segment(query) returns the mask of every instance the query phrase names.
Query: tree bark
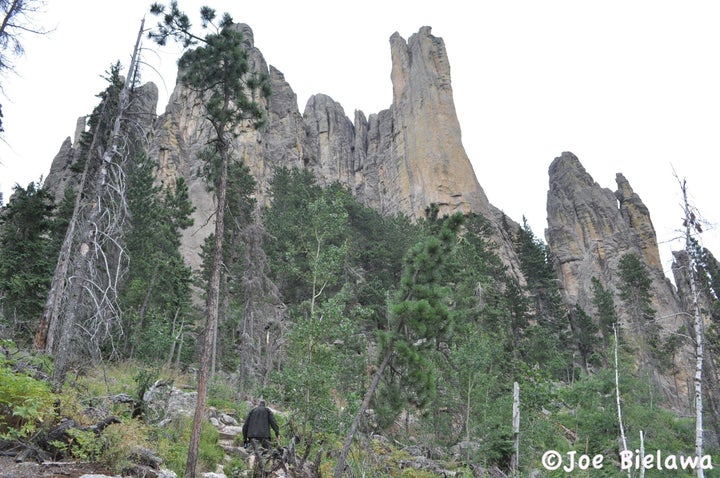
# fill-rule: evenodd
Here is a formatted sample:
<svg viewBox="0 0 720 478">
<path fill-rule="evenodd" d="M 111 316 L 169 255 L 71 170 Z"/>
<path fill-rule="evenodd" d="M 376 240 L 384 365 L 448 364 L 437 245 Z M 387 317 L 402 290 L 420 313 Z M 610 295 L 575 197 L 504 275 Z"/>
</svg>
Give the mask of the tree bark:
<svg viewBox="0 0 720 478">
<path fill-rule="evenodd" d="M 696 347 L 694 384 L 696 416 L 695 439 L 695 449 L 699 464 L 703 454 L 703 401 L 702 392 L 704 351 L 703 346 L 703 333 L 704 325 L 699 304 L 699 297 L 695 277 L 695 257 L 692 253 L 692 230 L 696 225 L 696 217 L 688 202 L 686 182 L 683 180 L 681 184 L 683 199 L 685 235 L 685 249 L 688 256 L 688 269 L 691 290 L 694 322 L 695 343 Z M 704 478 L 704 471 L 700 465 L 696 470 L 696 477 Z"/>
<path fill-rule="evenodd" d="M 618 343 L 617 324 L 613 324 L 614 339 L 615 379 L 616 403 L 618 418 L 618 423 L 620 431 L 622 444 L 623 448 L 622 451 L 627 451 L 627 442 L 624 427 L 622 416 L 619 385 L 619 372 L 618 349 Z M 631 478 L 631 471 L 628 469 L 628 478 Z"/>
<path fill-rule="evenodd" d="M 229 148 L 224 137 L 224 128 L 219 131 L 222 135 L 218 139 L 218 149 L 221 159 L 221 171 L 218 189 L 218 200 L 215 217 L 215 239 L 213 255 L 213 263 L 209 288 L 207 319 L 204 334 L 204 339 L 200 364 L 197 379 L 197 403 L 194 415 L 192 432 L 189 447 L 185 473 L 185 478 L 194 478 L 197 461 L 201 431 L 207 392 L 207 380 L 211 365 L 218 321 L 221 271 L 223 255 L 224 219 L 225 208 L 229 157 Z"/>
<path fill-rule="evenodd" d="M 94 234 L 93 227 L 94 219 L 98 213 L 101 192 L 104 186 L 103 163 L 96 174 L 89 173 L 100 132 L 95 130 L 88 152 L 79 190 L 75 199 L 74 210 L 58 259 L 46 305 L 35 339 L 35 347 L 55 357 L 56 361 L 52 381 L 59 387 L 64 380 L 67 364 L 71 350 L 71 340 L 80 306 L 80 297 L 84 286 L 83 281 L 89 277 L 89 268 L 93 267 L 89 250 Z M 111 144 L 103 154 L 102 163 L 110 162 L 117 153 L 122 121 L 129 104 L 130 85 L 137 69 L 139 48 L 144 28 L 144 18 L 141 23 L 128 73 L 119 96 L 118 110 L 114 119 Z M 91 176 L 95 183 L 95 199 L 88 217 L 80 220 L 83 199 Z M 69 279 L 68 274 L 71 262 L 75 265 L 77 272 L 72 280 L 70 292 L 66 294 L 66 286 Z M 81 238 L 75 254 L 75 260 L 71 261 L 75 232 L 78 227 Z M 65 318 L 60 318 L 63 299 L 66 304 Z M 106 101 L 103 106 L 103 112 L 107 105 Z"/>
<path fill-rule="evenodd" d="M 513 388 L 513 405 L 512 418 L 513 440 L 514 452 L 511 461 L 511 470 L 514 477 L 519 477 L 519 446 L 520 424 L 520 392 L 518 383 L 514 381 Z"/>
</svg>

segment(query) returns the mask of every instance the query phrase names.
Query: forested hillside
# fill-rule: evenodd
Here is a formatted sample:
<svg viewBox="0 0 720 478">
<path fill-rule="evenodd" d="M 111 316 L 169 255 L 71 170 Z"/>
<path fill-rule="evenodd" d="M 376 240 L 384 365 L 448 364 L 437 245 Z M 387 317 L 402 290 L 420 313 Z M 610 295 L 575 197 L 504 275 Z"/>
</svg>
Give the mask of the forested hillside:
<svg viewBox="0 0 720 478">
<path fill-rule="evenodd" d="M 205 29 L 194 30 L 175 2 L 154 8 L 161 22 L 153 31 L 155 41 L 178 39 L 197 46 L 180 59 L 180 85 L 193 93 L 183 107 L 194 110 L 205 141 L 177 146 L 195 152 L 195 170 L 168 172 L 170 134 L 148 114 L 147 95 L 154 87 L 137 85 L 134 62 L 124 77 L 119 63 L 106 71 L 107 85 L 76 144 L 63 146 L 64 176 L 49 187 L 41 181 L 16 187 L 0 215 L 0 452 L 27 459 L 95 461 L 117 475 L 133 476 L 140 446 L 179 475 L 194 476 L 224 463 L 226 476 L 250 476 L 249 454 L 239 446 L 220 448 L 223 427 L 207 418 L 221 413 L 242 420 L 254 401 L 263 397 L 279 414 L 282 447 L 293 464 L 279 476 L 681 476 L 693 476 L 720 463 L 717 373 L 720 263 L 692 238 L 693 219 L 687 216 L 687 249 L 677 255 L 681 317 L 700 318 L 700 328 L 691 329 L 692 318 L 671 331 L 658 320 L 655 279 L 643 249 L 617 247 L 617 254 L 572 286 L 561 251 L 552 251 L 523 220 L 520 225 L 481 200 L 483 212 L 429 201 L 423 215 L 368 206 L 369 191 L 318 174 L 311 161 L 288 161 L 261 172 L 247 151 L 273 135 L 272 78 L 258 74 L 243 29 L 207 8 L 200 15 Z M 148 392 L 164 386 L 181 394 L 192 391 L 197 408 L 179 416 L 157 417 Z M 215 227 L 194 253 L 200 258 L 196 268 L 183 246 L 207 223 Z M 192 201 L 199 180 L 211 204 Z M 640 457 L 627 471 L 621 450 Z M 680 458 L 696 456 L 695 466 L 680 467 Z M 197 208 L 211 211 L 199 225 Z M 659 460 L 648 466 L 644 454 Z"/>
</svg>

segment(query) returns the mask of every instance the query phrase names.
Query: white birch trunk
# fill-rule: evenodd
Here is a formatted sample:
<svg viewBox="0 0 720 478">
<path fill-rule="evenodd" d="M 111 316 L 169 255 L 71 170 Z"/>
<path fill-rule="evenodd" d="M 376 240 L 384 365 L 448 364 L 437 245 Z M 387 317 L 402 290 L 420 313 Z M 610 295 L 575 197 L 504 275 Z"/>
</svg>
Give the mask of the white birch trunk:
<svg viewBox="0 0 720 478">
<path fill-rule="evenodd" d="M 695 450 L 699 464 L 703 455 L 703 404 L 702 389 L 704 352 L 703 347 L 703 334 L 704 324 L 700 310 L 698 292 L 695 277 L 695 262 L 692 250 L 692 229 L 702 230 L 697 225 L 697 219 L 688 202 L 686 181 L 682 180 L 681 187 L 683 198 L 685 237 L 685 248 L 688 258 L 689 277 L 691 290 L 693 311 L 695 340 L 696 346 L 694 385 L 696 417 L 695 438 Z M 699 465 L 695 472 L 698 478 L 704 478 L 704 472 Z"/>
<path fill-rule="evenodd" d="M 614 363 L 615 372 L 616 403 L 617 409 L 619 429 L 620 429 L 622 445 L 622 451 L 627 451 L 627 442 L 625 434 L 622 416 L 619 383 L 619 371 L 618 348 L 618 343 L 617 324 L 613 324 L 614 340 L 614 356 L 615 364 Z M 630 470 L 627 471 L 628 478 L 631 478 L 632 474 Z"/>
<path fill-rule="evenodd" d="M 520 391 L 518 382 L 514 382 L 513 389 L 513 405 L 512 420 L 514 451 L 511 461 L 511 466 L 513 477 L 519 477 L 519 446 L 520 424 Z"/>
</svg>

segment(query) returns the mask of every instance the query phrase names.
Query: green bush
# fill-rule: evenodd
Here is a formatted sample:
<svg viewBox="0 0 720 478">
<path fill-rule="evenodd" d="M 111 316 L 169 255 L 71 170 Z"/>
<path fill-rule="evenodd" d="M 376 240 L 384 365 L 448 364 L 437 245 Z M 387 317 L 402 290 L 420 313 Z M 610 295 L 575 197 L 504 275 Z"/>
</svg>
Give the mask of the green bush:
<svg viewBox="0 0 720 478">
<path fill-rule="evenodd" d="M 99 457 L 100 462 L 113 472 L 119 473 L 130 465 L 131 461 L 130 457 L 133 450 L 139 447 L 150 448 L 150 443 L 148 438 L 149 432 L 149 426 L 136 419 L 129 419 L 118 423 L 109 425 L 104 431 L 102 435 L 102 452 Z"/>
<path fill-rule="evenodd" d="M 152 438 L 156 445 L 156 449 L 168 468 L 182 476 L 185 468 L 192 426 L 192 417 L 178 417 L 164 427 L 155 430 Z M 198 465 L 199 471 L 214 471 L 218 463 L 222 460 L 224 453 L 219 444 L 219 431 L 208 422 L 204 421 L 202 427 L 198 455 Z"/>
<path fill-rule="evenodd" d="M 0 358 L 0 436 L 11 438 L 26 438 L 32 436 L 40 426 L 52 424 L 56 416 L 54 406 L 58 399 L 57 395 L 52 392 L 48 383 L 37 380 L 25 374 L 15 372 L 4 358 Z"/>
</svg>

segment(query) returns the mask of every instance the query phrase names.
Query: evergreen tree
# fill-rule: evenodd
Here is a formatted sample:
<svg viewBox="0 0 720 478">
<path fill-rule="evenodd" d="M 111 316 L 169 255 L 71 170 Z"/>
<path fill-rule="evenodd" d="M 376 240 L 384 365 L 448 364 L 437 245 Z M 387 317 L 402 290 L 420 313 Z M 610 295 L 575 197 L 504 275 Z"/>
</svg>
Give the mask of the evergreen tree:
<svg viewBox="0 0 720 478">
<path fill-rule="evenodd" d="M 531 298 L 530 318 L 535 319 L 521 331 L 522 337 L 518 343 L 522 358 L 529 363 L 543 364 L 555 378 L 570 378 L 572 363 L 572 349 L 568 314 L 559 292 L 555 273 L 550 262 L 546 245 L 535 236 L 524 217 L 523 226 L 519 228 L 515 237 L 515 243 L 522 272 L 527 284 L 522 292 Z"/>
<path fill-rule="evenodd" d="M 652 281 L 644 265 L 637 254 L 631 252 L 622 256 L 618 264 L 619 275 L 621 280 L 620 297 L 624 302 L 632 318 L 638 321 L 645 321 L 653 319 L 654 311 L 652 307 L 652 299 L 650 291 Z"/>
<path fill-rule="evenodd" d="M 218 366 L 230 370 L 241 368 L 241 374 L 245 376 L 252 371 L 248 369 L 254 360 L 242 361 L 238 350 L 248 344 L 246 338 L 241 337 L 245 328 L 244 308 L 248 294 L 244 289 L 243 278 L 254 260 L 254 256 L 249 256 L 245 251 L 248 228 L 253 228 L 253 213 L 257 206 L 254 196 L 256 184 L 247 165 L 233 159 L 228 165 L 226 192 L 225 220 L 223 244 L 223 267 L 220 272 L 219 308 L 217 337 L 213 340 L 212 365 L 212 376 Z M 211 149 L 207 149 L 201 154 L 206 163 L 205 172 L 209 191 L 218 192 L 221 164 L 219 155 Z M 203 275 L 206 282 L 206 289 L 212 273 L 212 257 L 215 237 L 213 233 L 205 241 L 203 248 Z M 261 329 L 266 324 L 257 324 Z"/>
<path fill-rule="evenodd" d="M 429 348 L 435 347 L 451 326 L 449 319 L 450 315 L 446 304 L 447 294 L 440 273 L 441 265 L 454 248 L 456 236 L 464 218 L 457 214 L 444 220 L 437 233 L 429 236 L 412 248 L 405 257 L 403 274 L 398 292 L 390 304 L 387 328 L 378 335 L 382 357 L 364 398 L 349 430 L 334 473 L 335 478 L 339 478 L 344 474 L 349 449 L 361 420 L 375 393 L 391 361 L 404 371 L 402 382 L 406 392 L 414 392 L 415 400 L 420 403 L 434 395 L 436 375 L 425 351 Z M 389 386 L 393 387 L 398 376 L 391 373 Z"/>
<path fill-rule="evenodd" d="M 179 253 L 181 231 L 194 223 L 190 217 L 194 209 L 189 199 L 187 186 L 183 178 L 178 178 L 173 186 L 163 190 L 155 184 L 156 163 L 143 156 L 137 161 L 128 177 L 128 194 L 129 222 L 126 234 L 127 253 L 130 259 L 128 277 L 122 294 L 125 322 L 125 335 L 129 348 L 126 352 L 131 358 L 136 354 L 146 360 L 157 360 L 171 349 L 174 338 L 172 323 L 183 322 L 190 309 L 190 290 L 191 272 Z"/>
<path fill-rule="evenodd" d="M 649 360 L 653 356 L 658 359 L 663 359 L 662 354 L 658 354 L 660 345 L 659 340 L 659 327 L 654 319 L 655 312 L 652 306 L 651 286 L 652 281 L 645 266 L 637 254 L 630 252 L 622 256 L 618 264 L 618 269 L 620 282 L 619 287 L 621 297 L 630 321 L 629 326 L 634 331 L 637 338 L 641 363 L 645 366 L 649 365 Z"/>
<path fill-rule="evenodd" d="M 170 38 L 180 42 L 186 47 L 199 43 L 202 45 L 186 52 L 178 62 L 181 72 L 179 80 L 203 99 L 206 118 L 212 126 L 214 133 L 212 144 L 220 161 L 220 167 L 216 192 L 217 200 L 212 268 L 208 292 L 207 306 L 208 310 L 198 378 L 198 397 L 185 474 L 194 477 L 207 389 L 207 377 L 210 369 L 217 331 L 220 302 L 220 289 L 227 194 L 228 170 L 231 159 L 231 140 L 239 128 L 249 124 L 259 126 L 265 117 L 258 101 L 258 95 L 268 96 L 270 92 L 266 76 L 255 76 L 251 72 L 242 33 L 234 27 L 231 16 L 226 12 L 215 27 L 216 13 L 211 7 L 203 6 L 200 13 L 202 27 L 216 29 L 203 38 L 195 35 L 188 16 L 179 10 L 177 2 L 171 0 L 168 12 L 162 4 L 152 4 L 151 12 L 162 17 L 162 21 L 150 35 L 158 44 L 163 45 Z"/>
<path fill-rule="evenodd" d="M 27 344 L 43 310 L 44 298 L 50 283 L 53 268 L 54 244 L 52 240 L 54 206 L 50 195 L 37 183 L 29 183 L 26 188 L 16 185 L 10 201 L 0 212 L 0 298 L 3 321 L 13 332 L 14 339 L 23 344 Z"/>
<path fill-rule="evenodd" d="M 577 304 L 570 314 L 571 319 L 570 322 L 579 352 L 582 359 L 584 371 L 588 371 L 594 354 L 599 351 L 595 346 L 597 339 L 598 328 L 593 322 L 590 316 Z"/>
<path fill-rule="evenodd" d="M 594 277 L 591 280 L 591 286 L 593 297 L 592 302 L 596 309 L 599 326 L 599 329 L 603 337 L 603 341 L 606 348 L 610 346 L 613 335 L 613 326 L 618 323 L 618 319 L 612 294 L 612 292 L 605 288 L 598 278 Z"/>
<path fill-rule="evenodd" d="M 420 415 L 419 422 L 425 429 L 407 431 L 433 440 L 427 446 L 441 444 L 451 447 L 460 441 L 480 444 L 479 449 L 465 448 L 463 459 L 468 462 L 505 466 L 512 452 L 510 423 L 513 368 L 513 341 L 512 320 L 508 296 L 504 293 L 513 282 L 508 276 L 506 267 L 497 254 L 496 245 L 491 241 L 492 231 L 490 223 L 481 216 L 471 214 L 466 219 L 454 253 L 444 261 L 441 272 L 444 281 L 450 284 L 448 301 L 453 329 L 432 354 L 433 365 L 443 379 L 438 384 L 438 390 L 426 412 Z M 524 309 L 517 317 L 527 318 Z"/>
</svg>

